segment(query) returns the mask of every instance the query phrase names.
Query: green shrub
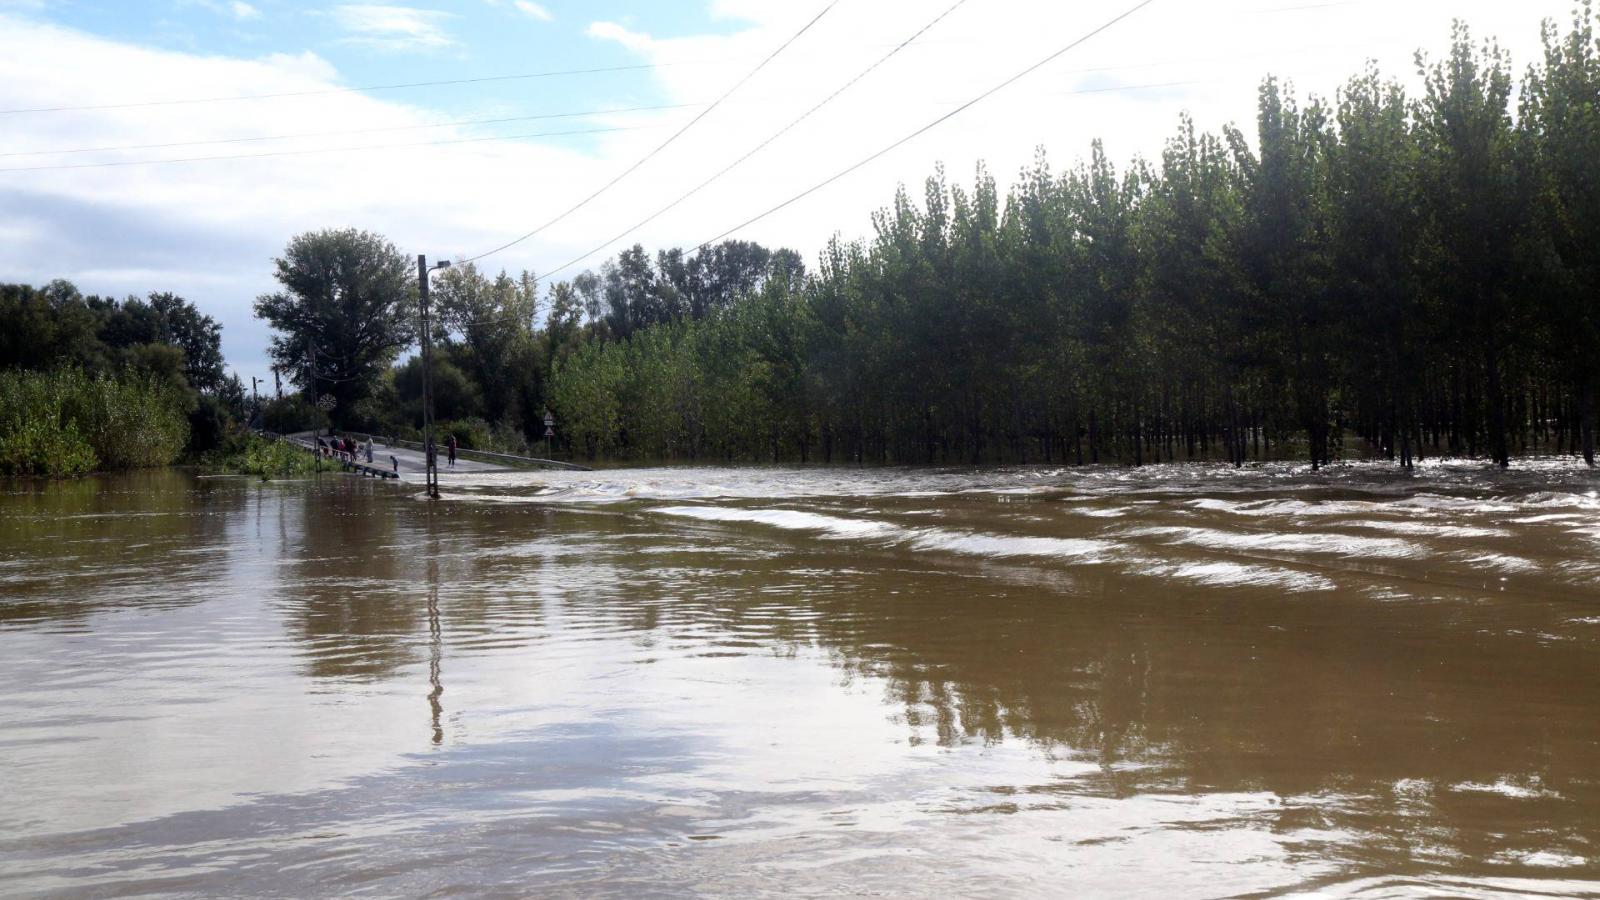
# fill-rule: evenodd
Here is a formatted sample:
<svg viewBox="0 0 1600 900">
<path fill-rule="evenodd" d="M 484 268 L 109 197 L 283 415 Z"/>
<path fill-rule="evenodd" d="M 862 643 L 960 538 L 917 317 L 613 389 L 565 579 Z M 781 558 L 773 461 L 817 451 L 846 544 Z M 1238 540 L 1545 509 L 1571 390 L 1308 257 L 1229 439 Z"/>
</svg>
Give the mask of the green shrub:
<svg viewBox="0 0 1600 900">
<path fill-rule="evenodd" d="M 147 374 L 129 374 L 119 378 L 104 375 L 92 378 L 75 369 L 50 372 L 0 371 L 0 475 L 68 477 L 99 469 L 119 469 L 169 464 L 185 449 L 189 433 L 183 393 Z"/>
<path fill-rule="evenodd" d="M 270 477 L 308 474 L 316 471 L 316 457 L 305 449 L 288 443 L 247 432 L 239 432 L 229 436 L 220 447 L 201 456 L 199 461 L 201 465 L 220 468 L 232 473 L 260 475 L 263 479 Z"/>
<path fill-rule="evenodd" d="M 85 433 L 103 468 L 122 469 L 169 465 L 180 455 L 188 444 L 187 396 L 169 383 L 149 373 L 129 374 L 117 379 L 104 375 L 88 378 L 80 373 L 57 373 L 56 377 L 66 377 L 74 386 L 68 413 Z"/>
<path fill-rule="evenodd" d="M 251 435 L 245 452 L 237 467 L 242 472 L 266 477 L 305 474 L 316 471 L 316 458 L 312 453 L 281 441 L 266 439 Z"/>
<path fill-rule="evenodd" d="M 232 412 L 224 399 L 214 395 L 201 395 L 194 409 L 189 415 L 190 435 L 190 451 L 200 455 L 226 446 L 229 437 L 237 428 Z"/>
<path fill-rule="evenodd" d="M 484 450 L 491 449 L 492 433 L 488 423 L 479 418 L 469 418 L 451 421 L 436 422 L 436 438 L 442 450 L 450 436 L 454 434 L 461 448 Z"/>
</svg>

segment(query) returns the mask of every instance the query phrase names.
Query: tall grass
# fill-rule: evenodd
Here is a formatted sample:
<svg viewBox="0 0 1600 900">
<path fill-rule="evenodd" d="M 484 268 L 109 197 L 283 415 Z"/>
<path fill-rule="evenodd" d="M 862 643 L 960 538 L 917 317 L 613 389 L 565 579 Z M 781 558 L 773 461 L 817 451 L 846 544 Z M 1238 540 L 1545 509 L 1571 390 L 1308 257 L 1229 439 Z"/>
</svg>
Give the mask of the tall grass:
<svg viewBox="0 0 1600 900">
<path fill-rule="evenodd" d="M 70 369 L 51 372 L 0 371 L 0 475 L 69 477 L 97 470 L 139 468 L 170 464 L 185 449 L 189 430 L 183 395 L 175 388 L 148 375 L 92 376 Z"/>
</svg>

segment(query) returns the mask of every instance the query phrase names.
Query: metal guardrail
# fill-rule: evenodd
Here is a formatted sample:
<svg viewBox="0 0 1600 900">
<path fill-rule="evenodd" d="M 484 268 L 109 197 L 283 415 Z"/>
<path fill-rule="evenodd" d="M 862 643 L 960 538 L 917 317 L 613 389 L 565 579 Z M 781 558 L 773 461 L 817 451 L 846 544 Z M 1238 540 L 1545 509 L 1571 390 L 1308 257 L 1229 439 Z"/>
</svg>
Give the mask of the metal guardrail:
<svg viewBox="0 0 1600 900">
<path fill-rule="evenodd" d="M 325 449 L 312 444 L 303 443 L 287 435 L 263 432 L 263 435 L 314 454 L 320 459 L 325 457 L 332 464 L 338 465 L 346 471 L 353 471 L 360 475 L 374 477 L 381 479 L 399 479 L 398 471 L 365 463 L 337 452 L 325 453 Z"/>
<path fill-rule="evenodd" d="M 458 448 L 458 455 L 466 456 L 470 455 L 507 461 L 520 465 L 528 465 L 549 467 L 573 471 L 595 471 L 589 467 L 569 462 L 462 448 Z M 389 446 L 401 446 L 421 452 L 425 449 L 423 443 L 384 436 L 355 432 L 346 432 L 353 437 L 362 438 Z M 314 445 L 300 444 L 289 436 L 263 431 L 264 435 L 290 441 L 315 452 Z"/>
<path fill-rule="evenodd" d="M 539 458 L 526 457 L 489 451 L 458 448 L 457 453 L 462 456 L 488 457 L 492 460 L 503 460 L 522 465 L 532 465 L 556 468 L 574 471 L 594 471 L 590 467 L 568 462 Z M 385 437 L 384 444 L 391 446 L 402 446 L 421 451 L 425 449 L 423 443 Z"/>
</svg>

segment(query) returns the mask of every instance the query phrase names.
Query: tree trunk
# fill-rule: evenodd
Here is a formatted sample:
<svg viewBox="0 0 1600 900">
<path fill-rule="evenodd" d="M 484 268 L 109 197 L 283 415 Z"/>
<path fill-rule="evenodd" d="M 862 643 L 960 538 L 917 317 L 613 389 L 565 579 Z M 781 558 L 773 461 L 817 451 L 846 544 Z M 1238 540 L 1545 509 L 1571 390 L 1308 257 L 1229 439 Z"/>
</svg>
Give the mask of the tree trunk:
<svg viewBox="0 0 1600 900">
<path fill-rule="evenodd" d="M 1584 460 L 1589 467 L 1595 467 L 1596 417 L 1596 400 L 1595 377 L 1590 377 L 1583 392 L 1581 416 L 1582 426 L 1582 449 Z"/>
<path fill-rule="evenodd" d="M 1494 462 L 1504 469 L 1509 467 L 1509 451 L 1507 443 L 1505 395 L 1502 388 L 1499 355 L 1491 345 L 1487 353 L 1489 403 L 1490 411 L 1490 445 Z"/>
</svg>

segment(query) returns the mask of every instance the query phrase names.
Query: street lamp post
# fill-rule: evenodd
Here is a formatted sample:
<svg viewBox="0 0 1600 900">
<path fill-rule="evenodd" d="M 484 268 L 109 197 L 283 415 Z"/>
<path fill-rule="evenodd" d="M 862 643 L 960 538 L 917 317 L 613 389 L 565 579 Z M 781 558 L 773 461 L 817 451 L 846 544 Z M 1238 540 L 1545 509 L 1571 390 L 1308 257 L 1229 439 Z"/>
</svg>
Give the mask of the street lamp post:
<svg viewBox="0 0 1600 900">
<path fill-rule="evenodd" d="M 430 278 L 432 270 L 448 268 L 451 264 L 449 260 L 440 261 L 430 268 L 424 255 L 418 255 L 420 330 L 419 340 L 421 348 L 422 371 L 425 469 L 426 493 L 431 499 L 438 499 L 439 495 L 437 473 L 431 381 L 431 350 L 429 310 Z"/>
</svg>

